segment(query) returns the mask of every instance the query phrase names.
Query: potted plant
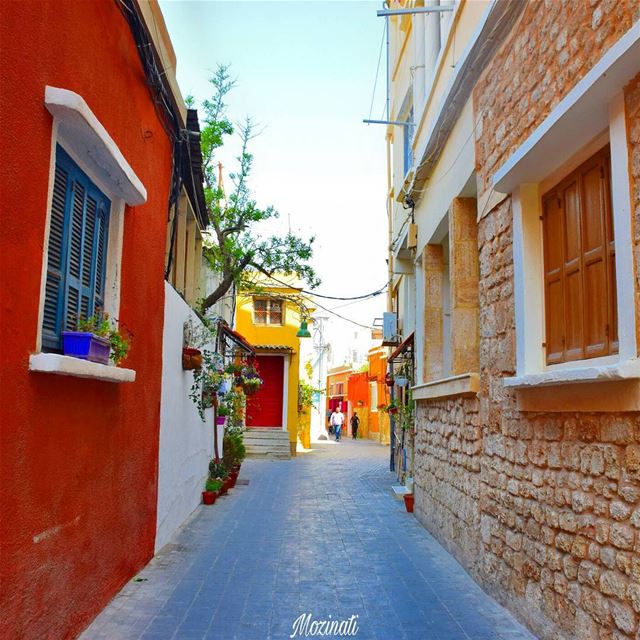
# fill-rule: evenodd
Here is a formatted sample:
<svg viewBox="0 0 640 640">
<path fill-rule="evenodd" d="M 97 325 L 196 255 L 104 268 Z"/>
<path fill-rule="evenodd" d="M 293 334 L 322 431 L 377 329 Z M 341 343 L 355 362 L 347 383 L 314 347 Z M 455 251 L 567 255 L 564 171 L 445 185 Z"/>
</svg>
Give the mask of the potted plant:
<svg viewBox="0 0 640 640">
<path fill-rule="evenodd" d="M 208 505 L 214 504 L 217 497 L 221 488 L 223 483 L 215 478 L 209 477 L 206 482 L 205 489 L 202 493 L 203 504 Z"/>
<path fill-rule="evenodd" d="M 408 493 L 403 495 L 406 511 L 409 513 L 413 513 L 414 509 L 414 494 L 412 493 Z"/>
<path fill-rule="evenodd" d="M 107 313 L 103 315 L 97 314 L 85 319 L 80 319 L 77 324 L 77 331 L 63 331 L 63 354 L 101 364 L 108 365 L 111 359 L 116 367 L 126 356 L 130 347 L 129 339 L 125 338 L 117 329 L 111 327 Z"/>
<path fill-rule="evenodd" d="M 244 365 L 242 362 L 230 362 L 225 369 L 225 373 L 226 373 L 233 377 L 236 386 L 242 386 L 242 372 Z"/>
<path fill-rule="evenodd" d="M 209 477 L 214 480 L 220 483 L 219 495 L 223 495 L 227 493 L 228 486 L 227 486 L 226 482 L 228 478 L 228 472 L 221 460 L 210 460 L 209 467 Z"/>
<path fill-rule="evenodd" d="M 393 374 L 389 372 L 389 373 L 386 374 L 385 379 L 385 384 L 390 387 L 394 385 L 394 378 Z"/>
<path fill-rule="evenodd" d="M 201 350 L 196 348 L 185 346 L 182 351 L 182 368 L 185 370 L 190 370 L 201 369 L 203 364 L 203 356 Z"/>
<path fill-rule="evenodd" d="M 216 421 L 218 425 L 224 425 L 229 414 L 229 408 L 224 402 L 218 406 L 217 413 Z"/>
<path fill-rule="evenodd" d="M 392 400 L 388 405 L 387 404 L 386 410 L 389 415 L 396 415 L 398 412 L 398 406 L 395 401 Z"/>
<path fill-rule="evenodd" d="M 395 384 L 399 386 L 400 387 L 404 387 L 408 385 L 408 379 L 406 376 L 400 375 L 401 376 L 396 376 L 395 380 Z"/>
</svg>

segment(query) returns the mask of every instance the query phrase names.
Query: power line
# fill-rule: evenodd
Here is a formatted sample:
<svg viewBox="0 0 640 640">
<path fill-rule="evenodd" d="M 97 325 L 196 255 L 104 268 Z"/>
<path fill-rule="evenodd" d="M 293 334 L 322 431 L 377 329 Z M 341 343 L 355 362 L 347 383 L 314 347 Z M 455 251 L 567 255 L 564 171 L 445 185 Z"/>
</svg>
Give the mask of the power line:
<svg viewBox="0 0 640 640">
<path fill-rule="evenodd" d="M 383 28 L 382 36 L 381 40 L 378 60 L 375 78 L 372 96 L 369 115 L 369 119 L 371 119 L 374 102 L 376 91 L 380 68 L 385 36 L 387 25 L 387 21 L 385 20 Z"/>
<path fill-rule="evenodd" d="M 322 305 L 320 303 L 314 302 L 314 304 L 331 314 L 343 320 L 365 329 L 371 329 L 371 325 L 365 325 L 341 315 Z"/>
<path fill-rule="evenodd" d="M 370 293 L 358 296 L 345 297 L 331 296 L 317 293 L 304 289 L 300 289 L 300 292 L 315 297 L 319 297 L 325 299 L 345 301 L 366 299 L 368 298 L 375 297 L 384 293 L 387 287 L 387 282 L 382 287 Z M 291 284 L 280 280 L 272 275 L 267 276 L 272 280 L 287 287 L 291 287 Z"/>
</svg>

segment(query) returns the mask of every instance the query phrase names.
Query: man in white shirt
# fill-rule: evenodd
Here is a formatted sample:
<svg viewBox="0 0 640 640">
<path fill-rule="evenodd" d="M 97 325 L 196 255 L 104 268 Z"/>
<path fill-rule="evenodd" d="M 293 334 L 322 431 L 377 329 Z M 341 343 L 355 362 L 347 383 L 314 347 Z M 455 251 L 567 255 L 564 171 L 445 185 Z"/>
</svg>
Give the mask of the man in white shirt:
<svg viewBox="0 0 640 640">
<path fill-rule="evenodd" d="M 341 430 L 344 423 L 344 415 L 341 411 L 339 405 L 334 411 L 331 416 L 330 423 L 334 427 L 335 437 L 336 442 L 340 441 Z"/>
</svg>

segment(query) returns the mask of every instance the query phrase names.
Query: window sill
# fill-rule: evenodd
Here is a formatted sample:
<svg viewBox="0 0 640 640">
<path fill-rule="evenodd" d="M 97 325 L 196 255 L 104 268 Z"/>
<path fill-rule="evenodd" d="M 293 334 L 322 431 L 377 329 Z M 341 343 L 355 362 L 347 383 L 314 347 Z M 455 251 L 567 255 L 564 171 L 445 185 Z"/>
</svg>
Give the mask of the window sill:
<svg viewBox="0 0 640 640">
<path fill-rule="evenodd" d="M 33 372 L 53 374 L 92 379 L 118 383 L 135 381 L 136 375 L 135 370 L 91 362 L 74 357 L 51 353 L 39 353 L 30 355 L 29 362 L 29 370 Z"/>
<path fill-rule="evenodd" d="M 640 411 L 640 360 L 632 359 L 621 363 L 609 364 L 594 364 L 577 368 L 569 368 L 549 370 L 541 373 L 503 379 L 504 386 L 515 390 L 518 408 L 522 411 L 545 412 L 591 412 Z"/>
<path fill-rule="evenodd" d="M 580 366 L 568 368 L 548 370 L 540 373 L 536 373 L 519 376 L 504 378 L 503 382 L 504 386 L 517 389 L 523 389 L 535 387 L 567 384 L 600 382 L 622 380 L 631 380 L 640 378 L 640 360 L 632 359 L 627 361 L 604 365 Z"/>
<path fill-rule="evenodd" d="M 413 399 L 417 401 L 426 401 L 458 396 L 465 396 L 476 395 L 479 390 L 479 373 L 467 373 L 429 382 L 412 387 Z"/>
</svg>

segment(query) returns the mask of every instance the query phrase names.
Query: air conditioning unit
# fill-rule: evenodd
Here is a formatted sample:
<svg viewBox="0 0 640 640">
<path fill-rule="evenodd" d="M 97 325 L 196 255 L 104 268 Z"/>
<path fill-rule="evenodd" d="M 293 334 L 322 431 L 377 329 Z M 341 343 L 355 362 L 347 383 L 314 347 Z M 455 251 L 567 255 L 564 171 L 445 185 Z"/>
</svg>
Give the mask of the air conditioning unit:
<svg viewBox="0 0 640 640">
<path fill-rule="evenodd" d="M 398 332 L 397 313 L 393 312 L 383 312 L 383 337 L 382 346 L 394 346 L 398 344 Z"/>
</svg>

